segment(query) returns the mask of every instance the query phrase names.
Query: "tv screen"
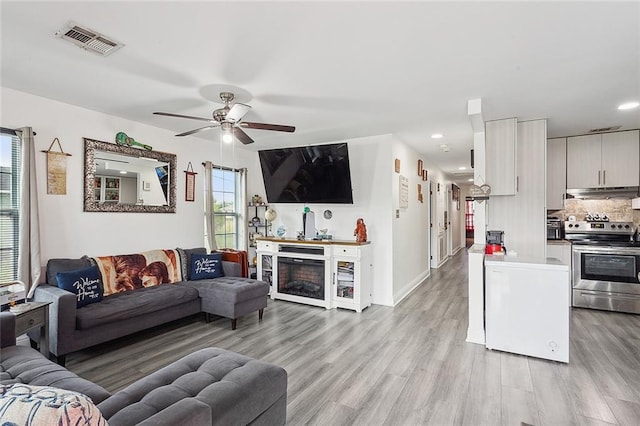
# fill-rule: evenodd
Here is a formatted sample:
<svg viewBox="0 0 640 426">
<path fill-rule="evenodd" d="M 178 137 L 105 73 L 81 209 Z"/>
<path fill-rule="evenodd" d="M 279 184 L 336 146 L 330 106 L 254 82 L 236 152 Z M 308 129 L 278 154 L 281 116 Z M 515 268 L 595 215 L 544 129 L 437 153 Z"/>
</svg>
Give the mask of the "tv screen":
<svg viewBox="0 0 640 426">
<path fill-rule="evenodd" d="M 265 185 L 267 199 L 268 203 L 320 203 L 353 204 L 348 148 L 346 143 L 332 144 L 264 150 L 258 152 Z"/>
</svg>

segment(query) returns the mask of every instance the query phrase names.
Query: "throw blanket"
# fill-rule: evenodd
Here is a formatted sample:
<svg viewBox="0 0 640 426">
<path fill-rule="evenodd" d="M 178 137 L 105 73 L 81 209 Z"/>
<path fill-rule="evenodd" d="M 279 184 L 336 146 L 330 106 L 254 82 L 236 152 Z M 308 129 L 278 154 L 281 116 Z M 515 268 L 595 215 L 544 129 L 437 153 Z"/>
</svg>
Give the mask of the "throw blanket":
<svg viewBox="0 0 640 426">
<path fill-rule="evenodd" d="M 153 250 L 146 252 L 135 254 L 96 257 L 94 259 L 101 272 L 105 296 L 116 293 L 166 283 L 172 283 L 182 281 L 182 277 L 179 257 L 176 250 Z"/>
</svg>

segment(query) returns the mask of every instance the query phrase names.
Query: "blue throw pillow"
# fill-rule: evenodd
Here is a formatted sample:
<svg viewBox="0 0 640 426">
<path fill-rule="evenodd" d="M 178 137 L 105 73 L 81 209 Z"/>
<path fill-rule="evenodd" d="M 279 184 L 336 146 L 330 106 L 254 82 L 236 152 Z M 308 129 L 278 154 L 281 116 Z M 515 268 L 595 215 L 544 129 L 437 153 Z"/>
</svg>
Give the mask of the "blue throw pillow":
<svg viewBox="0 0 640 426">
<path fill-rule="evenodd" d="M 96 265 L 85 269 L 63 272 L 58 272 L 56 275 L 57 286 L 60 288 L 76 294 L 77 298 L 77 307 L 79 308 L 88 304 L 98 302 L 102 300 L 103 293 L 103 289 L 100 272 Z"/>
<path fill-rule="evenodd" d="M 222 253 L 204 254 L 203 255 L 197 254 L 191 254 L 191 268 L 190 279 L 193 280 L 209 279 L 214 278 L 223 277 L 224 273 L 222 267 Z"/>
</svg>

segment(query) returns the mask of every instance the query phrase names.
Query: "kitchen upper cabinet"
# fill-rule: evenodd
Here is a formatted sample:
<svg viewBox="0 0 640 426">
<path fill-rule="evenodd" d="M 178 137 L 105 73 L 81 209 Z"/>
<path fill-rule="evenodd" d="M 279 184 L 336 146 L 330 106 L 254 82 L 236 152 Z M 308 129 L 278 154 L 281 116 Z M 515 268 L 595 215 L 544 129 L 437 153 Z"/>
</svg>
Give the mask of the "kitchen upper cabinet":
<svg viewBox="0 0 640 426">
<path fill-rule="evenodd" d="M 566 138 L 553 138 L 547 140 L 547 172 L 546 195 L 546 208 L 549 210 L 559 210 L 564 208 L 564 202 L 567 185 L 566 186 L 567 178 L 566 174 L 567 166 L 566 148 L 567 144 Z"/>
<path fill-rule="evenodd" d="M 567 138 L 567 188 L 571 189 L 592 188 L 600 188 L 630 186 L 638 186 L 640 182 L 640 147 L 639 130 L 620 132 L 586 135 Z"/>
<path fill-rule="evenodd" d="M 491 192 L 490 196 L 505 195 L 515 195 L 517 191 L 517 119 L 514 118 L 489 121 L 485 122 L 485 172 L 486 176 L 485 183 L 491 186 Z"/>
<path fill-rule="evenodd" d="M 567 180 L 566 184 L 568 189 L 587 188 L 595 188 L 600 186 L 601 174 L 601 134 L 567 137 Z"/>
<path fill-rule="evenodd" d="M 608 133 L 602 134 L 602 164 L 603 174 L 602 178 L 603 186 L 610 187 L 639 186 L 640 182 L 640 131 L 636 130 L 634 131 Z"/>
</svg>

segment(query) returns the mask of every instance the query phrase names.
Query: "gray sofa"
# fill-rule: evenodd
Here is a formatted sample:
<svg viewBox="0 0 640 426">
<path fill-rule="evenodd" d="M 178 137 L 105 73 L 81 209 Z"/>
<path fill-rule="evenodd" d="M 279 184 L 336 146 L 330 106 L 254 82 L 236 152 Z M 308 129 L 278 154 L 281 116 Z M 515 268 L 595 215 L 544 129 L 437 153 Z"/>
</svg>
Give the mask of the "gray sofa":
<svg viewBox="0 0 640 426">
<path fill-rule="evenodd" d="M 70 353 L 178 319 L 202 312 L 210 314 L 231 318 L 232 329 L 236 328 L 236 319 L 257 310 L 260 320 L 267 305 L 269 285 L 262 281 L 240 277 L 240 264 L 222 261 L 225 277 L 192 281 L 188 272 L 186 281 L 173 284 L 164 284 L 113 294 L 105 297 L 99 302 L 76 308 L 76 295 L 56 286 L 56 273 L 83 269 L 92 265 L 92 259 L 85 257 L 78 259 L 52 259 L 47 262 L 46 283 L 37 286 L 34 295 L 34 301 L 51 303 L 49 307 L 49 352 L 61 365 L 65 365 L 65 356 Z M 192 254 L 206 254 L 205 248 L 183 250 L 188 265 Z M 34 342 L 38 340 L 38 331 L 28 333 Z"/>
<path fill-rule="evenodd" d="M 102 387 L 82 378 L 47 359 L 37 351 L 27 346 L 16 346 L 15 331 L 15 315 L 3 311 L 0 315 L 0 387 L 14 383 L 51 387 L 78 392 L 90 397 L 110 426 L 149 425 L 281 425 L 286 423 L 287 373 L 281 367 L 218 348 L 206 348 L 193 353 L 137 381 L 112 395 Z M 1 423 L 17 420 L 4 418 L 0 415 Z"/>
</svg>

